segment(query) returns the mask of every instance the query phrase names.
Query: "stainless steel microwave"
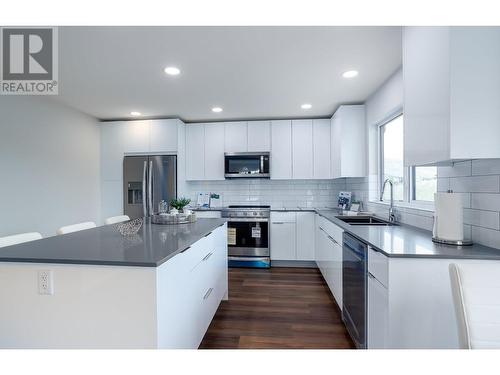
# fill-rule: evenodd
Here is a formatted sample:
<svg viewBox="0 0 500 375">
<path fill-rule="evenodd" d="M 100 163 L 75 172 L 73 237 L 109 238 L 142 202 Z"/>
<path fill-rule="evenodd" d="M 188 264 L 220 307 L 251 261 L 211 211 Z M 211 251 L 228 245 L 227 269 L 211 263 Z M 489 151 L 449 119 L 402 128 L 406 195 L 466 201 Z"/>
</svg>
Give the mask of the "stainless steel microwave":
<svg viewBox="0 0 500 375">
<path fill-rule="evenodd" d="M 243 152 L 239 153 L 225 153 L 225 178 L 270 178 L 270 154 L 263 152 Z"/>
</svg>

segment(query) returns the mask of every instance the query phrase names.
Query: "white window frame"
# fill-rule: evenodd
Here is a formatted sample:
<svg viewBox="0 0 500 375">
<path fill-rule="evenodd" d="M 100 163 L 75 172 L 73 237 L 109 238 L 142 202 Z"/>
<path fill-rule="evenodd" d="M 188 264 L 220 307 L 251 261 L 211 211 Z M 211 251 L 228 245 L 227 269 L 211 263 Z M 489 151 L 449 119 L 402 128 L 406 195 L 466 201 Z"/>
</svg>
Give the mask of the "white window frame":
<svg viewBox="0 0 500 375">
<path fill-rule="evenodd" d="M 434 208 L 434 202 L 430 201 L 416 200 L 415 181 L 415 166 L 404 167 L 403 184 L 403 200 L 395 200 L 394 205 L 410 207 L 432 211 Z M 388 203 L 388 200 L 379 201 L 382 190 L 384 181 L 384 170 L 383 149 L 384 145 L 383 138 L 383 127 L 393 120 L 404 115 L 402 107 L 396 110 L 376 125 L 378 133 L 378 173 L 377 177 L 378 181 L 378 192 L 376 201 L 380 203 Z"/>
</svg>

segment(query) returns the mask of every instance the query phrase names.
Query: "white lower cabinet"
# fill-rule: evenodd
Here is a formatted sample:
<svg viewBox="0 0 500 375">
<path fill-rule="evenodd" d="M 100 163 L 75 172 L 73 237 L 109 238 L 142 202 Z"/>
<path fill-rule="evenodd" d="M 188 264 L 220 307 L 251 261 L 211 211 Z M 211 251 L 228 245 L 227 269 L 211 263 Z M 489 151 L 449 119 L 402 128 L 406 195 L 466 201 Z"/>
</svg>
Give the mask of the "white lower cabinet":
<svg viewBox="0 0 500 375">
<path fill-rule="evenodd" d="M 368 327 L 368 349 L 382 349 L 388 347 L 389 300 L 388 289 L 379 281 L 373 275 L 369 274 L 368 281 L 368 317 L 367 321 Z"/>
<path fill-rule="evenodd" d="M 314 249 L 315 251 L 314 240 L 315 235 L 314 228 L 314 212 L 271 212 L 271 260 L 298 261 L 314 261 Z"/>
<path fill-rule="evenodd" d="M 157 278 L 158 298 L 158 348 L 178 348 L 193 349 L 198 348 L 218 307 L 220 302 L 227 294 L 228 289 L 227 272 L 227 224 L 216 229 L 209 235 L 201 239 L 186 250 L 168 261 L 160 267 Z"/>
<path fill-rule="evenodd" d="M 322 274 L 340 309 L 342 309 L 342 243 L 341 241 L 343 230 L 316 213 L 315 224 L 316 237 L 315 250 L 315 261 Z"/>
</svg>

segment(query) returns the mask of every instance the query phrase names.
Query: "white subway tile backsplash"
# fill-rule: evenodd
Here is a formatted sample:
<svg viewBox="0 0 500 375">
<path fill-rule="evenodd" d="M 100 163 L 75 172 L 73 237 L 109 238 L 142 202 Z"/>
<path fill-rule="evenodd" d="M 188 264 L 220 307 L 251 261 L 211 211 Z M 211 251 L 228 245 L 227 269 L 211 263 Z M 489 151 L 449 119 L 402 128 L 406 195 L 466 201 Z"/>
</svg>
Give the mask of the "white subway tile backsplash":
<svg viewBox="0 0 500 375">
<path fill-rule="evenodd" d="M 500 175 L 500 159 L 482 159 L 480 160 L 472 160 L 472 175 Z"/>
<path fill-rule="evenodd" d="M 461 177 L 450 178 L 450 189 L 456 192 L 487 192 L 494 193 L 500 192 L 500 176 L 496 175 L 492 175 L 490 176 L 483 176 Z"/>
<path fill-rule="evenodd" d="M 500 231 L 481 227 L 473 226 L 472 229 L 472 240 L 477 243 L 496 248 L 500 248 Z"/>
<path fill-rule="evenodd" d="M 438 175 L 440 178 L 451 177 L 457 177 L 472 176 L 472 164 L 471 160 L 467 160 L 469 161 L 459 162 L 456 163 L 452 166 L 447 166 L 437 167 Z"/>
<path fill-rule="evenodd" d="M 491 211 L 487 211 L 471 209 L 464 209 L 464 223 L 467 224 L 498 230 L 500 230 L 500 216 L 499 212 Z"/>
<path fill-rule="evenodd" d="M 495 211 L 500 212 L 500 194 L 484 193 L 471 193 L 471 208 L 478 209 Z"/>
</svg>

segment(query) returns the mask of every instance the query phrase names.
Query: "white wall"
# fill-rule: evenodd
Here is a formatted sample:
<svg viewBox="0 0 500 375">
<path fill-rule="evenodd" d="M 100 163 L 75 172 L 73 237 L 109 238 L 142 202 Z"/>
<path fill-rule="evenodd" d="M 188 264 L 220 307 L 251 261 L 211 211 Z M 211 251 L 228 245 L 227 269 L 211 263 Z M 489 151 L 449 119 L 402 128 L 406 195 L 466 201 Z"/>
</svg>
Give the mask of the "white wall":
<svg viewBox="0 0 500 375">
<path fill-rule="evenodd" d="M 98 221 L 100 210 L 100 169 L 99 165 L 100 149 L 100 136 L 97 120 L 63 105 L 48 97 L 10 96 L 0 96 L 0 236 L 29 231 L 39 231 L 45 236 L 54 235 L 57 228 L 63 225 L 89 220 Z"/>
</svg>

